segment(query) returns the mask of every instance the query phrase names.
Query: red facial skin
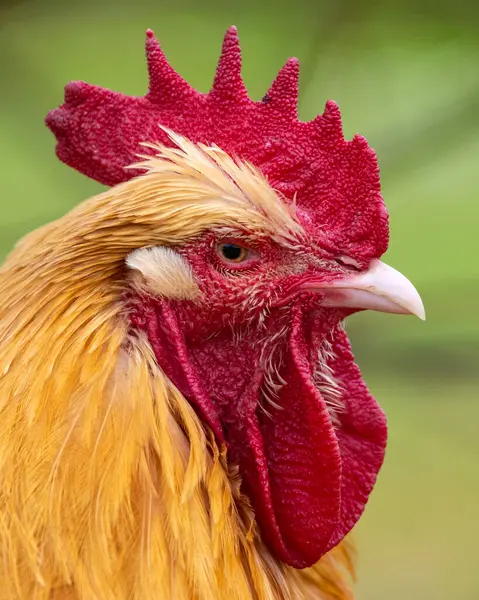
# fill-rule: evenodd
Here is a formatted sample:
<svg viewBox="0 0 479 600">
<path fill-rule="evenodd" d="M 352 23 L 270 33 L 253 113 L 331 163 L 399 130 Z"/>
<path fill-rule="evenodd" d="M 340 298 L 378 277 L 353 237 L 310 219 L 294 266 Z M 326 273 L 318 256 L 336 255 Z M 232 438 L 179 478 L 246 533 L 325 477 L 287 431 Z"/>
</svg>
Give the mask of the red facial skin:
<svg viewBox="0 0 479 600">
<path fill-rule="evenodd" d="M 376 156 L 363 137 L 344 140 L 339 110 L 334 102 L 327 102 L 324 113 L 306 124 L 297 119 L 298 61 L 290 58 L 260 103 L 250 99 L 240 76 L 241 56 L 236 29 L 228 29 L 211 93 L 203 95 L 189 86 L 168 63 L 151 31 L 147 35 L 147 58 L 151 84 L 146 97 L 130 97 L 78 81 L 67 85 L 64 105 L 48 113 L 47 124 L 57 137 L 57 154 L 66 164 L 109 186 L 142 174 L 125 168 L 136 161 L 137 154 L 149 152 L 139 142 L 172 143 L 160 124 L 195 142 L 215 144 L 231 155 L 254 164 L 286 202 L 295 202 L 299 218 L 307 232 L 308 246 L 289 251 L 269 241 L 251 241 L 253 254 L 248 265 L 226 267 L 214 252 L 219 240 L 210 232 L 179 250 L 190 263 L 203 295 L 199 302 L 173 301 L 149 297 L 136 298 L 131 315 L 132 326 L 146 331 L 159 364 L 215 434 L 218 442 L 227 444 L 229 460 L 239 464 L 244 489 L 249 495 L 264 539 L 278 558 L 299 569 L 311 565 L 342 539 L 360 517 L 383 460 L 387 434 L 385 418 L 363 382 L 340 323 L 350 312 L 321 307 L 321 295 L 301 292 L 298 286 L 312 277 L 328 279 L 347 276 L 349 269 L 336 261 L 343 255 L 353 259 L 361 271 L 386 251 L 389 237 L 387 212 L 381 197 Z M 328 391 L 314 367 L 320 348 L 329 374 L 339 383 L 341 411 L 328 412 Z M 268 373 L 278 385 L 274 398 L 268 388 Z"/>
<path fill-rule="evenodd" d="M 347 338 L 340 324 L 348 311 L 321 308 L 321 294 L 301 292 L 298 288 L 313 275 L 328 281 L 347 275 L 347 269 L 322 253 L 304 249 L 290 250 L 268 241 L 249 243 L 253 255 L 242 264 L 227 264 L 219 255 L 216 236 L 209 234 L 179 250 L 191 265 L 202 294 L 200 301 L 169 301 L 150 298 L 138 298 L 132 316 L 132 324 L 146 331 L 161 367 L 213 430 L 219 442 L 226 442 L 229 460 L 240 466 L 244 489 L 251 499 L 263 536 L 279 559 L 298 568 L 310 566 L 342 539 L 359 518 L 383 460 L 387 433 L 384 415 L 367 390 L 354 363 Z M 313 379 L 318 350 L 330 341 L 332 350 L 326 360 L 341 392 L 340 401 L 344 408 L 332 418 L 326 402 Z M 279 385 L 274 395 L 265 380 L 268 371 Z M 228 242 L 246 245 L 240 238 L 228 238 Z"/>
</svg>

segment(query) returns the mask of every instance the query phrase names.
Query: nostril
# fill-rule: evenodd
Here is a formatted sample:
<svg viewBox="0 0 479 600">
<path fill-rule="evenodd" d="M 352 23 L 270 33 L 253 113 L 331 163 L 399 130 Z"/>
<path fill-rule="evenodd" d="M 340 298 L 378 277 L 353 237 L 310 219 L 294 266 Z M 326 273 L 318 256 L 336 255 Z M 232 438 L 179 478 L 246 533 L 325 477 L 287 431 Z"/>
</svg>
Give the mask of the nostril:
<svg viewBox="0 0 479 600">
<path fill-rule="evenodd" d="M 354 270 L 359 271 L 361 270 L 361 266 L 358 261 L 348 256 L 343 255 L 338 257 L 334 258 L 334 261 L 340 265 L 343 266 L 347 267 Z"/>
</svg>

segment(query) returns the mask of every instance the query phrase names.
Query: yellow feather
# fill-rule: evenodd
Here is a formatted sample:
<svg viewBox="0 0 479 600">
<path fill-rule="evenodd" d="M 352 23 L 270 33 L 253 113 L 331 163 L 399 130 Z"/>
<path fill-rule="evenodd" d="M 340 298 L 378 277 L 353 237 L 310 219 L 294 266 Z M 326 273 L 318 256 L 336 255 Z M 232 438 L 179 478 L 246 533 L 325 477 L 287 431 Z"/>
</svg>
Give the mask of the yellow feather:
<svg viewBox="0 0 479 600">
<path fill-rule="evenodd" d="M 179 150 L 158 149 L 158 155 L 147 163 L 148 174 L 89 200 L 58 221 L 43 227 L 20 242 L 0 270 L 0 543 L 0 600 L 291 600 L 295 599 L 351 600 L 352 562 L 349 541 L 332 551 L 313 568 L 299 572 L 276 561 L 261 540 L 248 500 L 240 494 L 238 473 L 202 425 L 187 401 L 159 369 L 147 339 L 129 331 L 121 294 L 129 285 L 124 260 L 131 251 L 146 246 L 182 244 L 207 229 L 245 227 L 291 244 L 302 231 L 294 217 L 255 169 L 234 161 L 218 149 L 198 147 L 176 136 Z"/>
</svg>

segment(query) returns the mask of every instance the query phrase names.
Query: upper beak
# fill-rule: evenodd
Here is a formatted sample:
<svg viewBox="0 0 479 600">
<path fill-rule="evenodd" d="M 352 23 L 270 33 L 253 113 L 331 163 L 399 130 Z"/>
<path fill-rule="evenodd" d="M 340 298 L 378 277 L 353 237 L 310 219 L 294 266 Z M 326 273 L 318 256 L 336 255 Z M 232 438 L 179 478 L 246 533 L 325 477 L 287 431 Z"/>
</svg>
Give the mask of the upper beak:
<svg viewBox="0 0 479 600">
<path fill-rule="evenodd" d="M 417 315 L 420 319 L 425 320 L 425 310 L 421 299 L 417 291 L 410 281 L 398 271 L 378 260 L 374 259 L 366 271 L 351 277 L 327 283 L 317 283 L 311 282 L 304 284 L 303 289 L 316 290 L 324 294 L 322 305 L 330 307 L 348 307 L 362 309 L 367 309 L 391 313 Z"/>
</svg>

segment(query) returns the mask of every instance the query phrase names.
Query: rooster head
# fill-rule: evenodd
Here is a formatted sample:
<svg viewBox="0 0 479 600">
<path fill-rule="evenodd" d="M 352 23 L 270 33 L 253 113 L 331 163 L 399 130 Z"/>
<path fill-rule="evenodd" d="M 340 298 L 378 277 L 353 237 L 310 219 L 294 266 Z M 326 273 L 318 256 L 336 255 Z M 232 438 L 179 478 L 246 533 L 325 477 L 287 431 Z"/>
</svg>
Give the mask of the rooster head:
<svg viewBox="0 0 479 600">
<path fill-rule="evenodd" d="M 339 110 L 334 102 L 328 102 L 322 115 L 307 123 L 297 120 L 298 60 L 289 59 L 261 101 L 250 100 L 240 76 L 241 58 L 236 28 L 228 29 L 213 86 L 208 95 L 197 92 L 171 68 L 152 32 L 148 30 L 146 44 L 150 83 L 146 97 L 129 97 L 78 81 L 67 85 L 64 105 L 50 112 L 46 122 L 57 138 L 57 155 L 68 165 L 109 186 L 137 178 L 137 201 L 142 193 L 171 229 L 181 231 L 181 242 L 154 239 L 124 256 L 129 273 L 129 289 L 123 293 L 132 330 L 147 336 L 159 367 L 193 406 L 218 443 L 226 446 L 230 462 L 239 466 L 243 488 L 251 501 L 263 538 L 279 560 L 298 568 L 310 566 L 342 539 L 360 518 L 383 461 L 387 435 L 385 416 L 369 392 L 355 363 L 343 325 L 345 317 L 363 308 L 425 317 L 422 303 L 414 287 L 405 277 L 379 260 L 388 247 L 388 216 L 381 196 L 376 155 L 360 135 L 347 142 L 343 136 Z M 159 195 L 144 192 L 154 178 Z"/>
</svg>

